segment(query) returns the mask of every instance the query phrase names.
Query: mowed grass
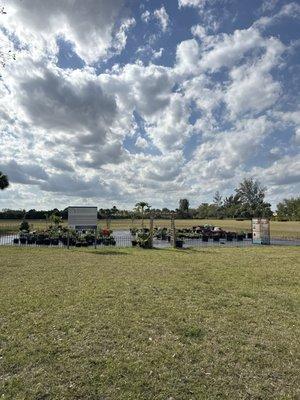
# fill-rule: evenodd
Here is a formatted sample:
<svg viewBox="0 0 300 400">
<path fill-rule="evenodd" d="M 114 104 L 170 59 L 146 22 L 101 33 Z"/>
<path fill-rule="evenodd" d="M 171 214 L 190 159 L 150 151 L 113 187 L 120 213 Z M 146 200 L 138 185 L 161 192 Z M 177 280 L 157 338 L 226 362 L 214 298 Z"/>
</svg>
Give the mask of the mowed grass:
<svg viewBox="0 0 300 400">
<path fill-rule="evenodd" d="M 176 250 L 105 249 L 101 250 L 78 250 L 0 247 L 1 338 L 0 349 L 0 398 L 18 400 L 44 399 L 71 400 L 136 400 L 269 399 L 294 399 L 299 398 L 299 306 L 299 248 L 285 247 L 227 248 Z"/>
<path fill-rule="evenodd" d="M 237 221 L 232 219 L 222 220 L 216 220 L 212 219 L 208 220 L 195 219 L 187 220 L 180 219 L 175 221 L 177 228 L 186 228 L 199 225 L 210 224 L 221 227 L 227 230 L 236 231 L 251 231 L 251 220 Z M 270 225 L 271 231 L 271 236 L 275 238 L 300 239 L 300 221 L 288 221 L 284 222 L 276 221 L 271 221 Z M 127 230 L 133 227 L 141 228 L 141 220 L 136 219 L 133 224 L 130 219 L 116 220 L 111 219 L 111 230 Z M 0 220 L 0 233 L 17 232 L 21 221 L 17 220 Z M 28 220 L 33 229 L 45 229 L 48 225 L 45 220 Z M 170 220 L 154 220 L 154 226 L 161 227 L 170 227 Z M 106 220 L 101 220 L 97 223 L 102 227 L 106 227 Z M 145 220 L 145 227 L 149 227 L 149 220 Z"/>
</svg>

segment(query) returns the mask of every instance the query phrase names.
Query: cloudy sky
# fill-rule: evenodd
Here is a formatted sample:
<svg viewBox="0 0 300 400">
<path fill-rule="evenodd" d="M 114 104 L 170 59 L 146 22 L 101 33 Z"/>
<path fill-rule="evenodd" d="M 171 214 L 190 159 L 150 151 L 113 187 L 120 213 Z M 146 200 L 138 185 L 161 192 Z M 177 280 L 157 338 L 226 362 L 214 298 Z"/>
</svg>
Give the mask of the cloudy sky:
<svg viewBox="0 0 300 400">
<path fill-rule="evenodd" d="M 210 200 L 217 190 L 227 196 L 244 177 L 255 177 L 268 187 L 267 199 L 274 204 L 284 197 L 299 195 L 300 190 L 300 63 L 300 2 L 281 0 L 72 0 L 0 0 L 7 13 L 0 15 L 0 40 L 2 57 L 6 62 L 5 68 L 0 67 L 0 169 L 9 175 L 11 187 L 0 193 L 0 208 L 62 208 L 71 204 L 94 204 L 100 207 L 132 207 L 136 201 L 147 200 L 154 207 L 176 207 L 180 198 L 187 197 L 193 207 Z M 15 53 L 15 61 L 10 56 L 10 50 Z"/>
</svg>

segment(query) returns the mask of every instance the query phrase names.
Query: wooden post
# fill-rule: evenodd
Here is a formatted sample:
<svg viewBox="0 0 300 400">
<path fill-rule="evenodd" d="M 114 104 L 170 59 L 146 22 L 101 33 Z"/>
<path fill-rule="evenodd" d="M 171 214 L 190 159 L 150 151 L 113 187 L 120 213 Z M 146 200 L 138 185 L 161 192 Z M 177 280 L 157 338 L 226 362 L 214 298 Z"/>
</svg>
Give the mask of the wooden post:
<svg viewBox="0 0 300 400">
<path fill-rule="evenodd" d="M 150 247 L 153 248 L 153 216 L 150 216 Z"/>
<path fill-rule="evenodd" d="M 69 249 L 69 245 L 70 239 L 69 231 L 68 229 L 67 238 L 67 249 Z"/>
<path fill-rule="evenodd" d="M 97 246 L 97 227 L 94 232 L 95 237 L 94 242 L 94 247 L 96 250 Z"/>
<path fill-rule="evenodd" d="M 176 233 L 175 222 L 174 215 L 172 215 L 171 218 L 171 243 L 173 244 L 173 248 L 176 248 Z"/>
</svg>

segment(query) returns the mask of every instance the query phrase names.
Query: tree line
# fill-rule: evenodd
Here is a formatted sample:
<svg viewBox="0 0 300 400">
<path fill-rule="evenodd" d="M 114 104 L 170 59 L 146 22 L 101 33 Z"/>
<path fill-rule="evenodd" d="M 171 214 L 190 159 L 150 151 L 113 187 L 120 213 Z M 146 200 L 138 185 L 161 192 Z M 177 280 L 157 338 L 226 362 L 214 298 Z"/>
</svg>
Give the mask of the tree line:
<svg viewBox="0 0 300 400">
<path fill-rule="evenodd" d="M 231 195 L 224 197 L 218 192 L 216 192 L 211 203 L 202 203 L 196 208 L 191 208 L 187 198 L 180 199 L 178 208 L 174 209 L 163 208 L 159 209 L 152 208 L 147 202 L 143 201 L 136 204 L 133 210 L 119 209 L 115 206 L 111 208 L 98 208 L 98 219 L 118 219 L 139 218 L 143 220 L 151 215 L 157 219 L 169 218 L 170 217 L 192 219 L 190 218 L 209 219 L 250 219 L 256 217 L 275 218 L 279 220 L 300 220 L 300 197 L 285 199 L 277 205 L 277 209 L 274 214 L 271 209 L 271 204 L 265 201 L 266 187 L 262 186 L 259 181 L 249 178 L 242 181 Z M 3 209 L 0 213 L 0 219 L 48 219 L 52 214 L 67 220 L 68 215 L 68 209 L 59 210 L 55 208 L 48 210 L 19 210 Z M 0 189 L 3 190 L 8 187 L 9 183 L 7 178 L 0 170 Z"/>
<path fill-rule="evenodd" d="M 179 208 L 178 213 L 181 218 L 217 219 L 241 219 L 264 218 L 272 218 L 283 221 L 300 221 L 300 197 L 285 199 L 281 202 L 277 204 L 277 210 L 273 213 L 271 209 L 271 204 L 265 201 L 265 197 L 267 188 L 261 185 L 259 181 L 250 178 L 243 180 L 230 196 L 223 197 L 217 190 L 211 203 L 201 203 L 197 209 L 189 209 L 189 203 L 188 199 L 181 199 L 179 203 Z"/>
</svg>

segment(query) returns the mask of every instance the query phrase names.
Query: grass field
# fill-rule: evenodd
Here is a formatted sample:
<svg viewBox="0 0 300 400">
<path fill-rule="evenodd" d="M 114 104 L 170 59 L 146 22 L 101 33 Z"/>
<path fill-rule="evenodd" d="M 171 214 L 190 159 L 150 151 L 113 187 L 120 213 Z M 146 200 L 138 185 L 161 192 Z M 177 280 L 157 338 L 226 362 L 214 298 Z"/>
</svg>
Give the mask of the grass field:
<svg viewBox="0 0 300 400">
<path fill-rule="evenodd" d="M 245 230 L 247 231 L 251 231 L 251 221 L 221 220 L 204 220 L 194 219 L 192 220 L 176 220 L 176 227 L 179 228 L 189 227 L 197 225 L 211 224 L 213 225 L 222 227 L 228 230 L 237 231 Z M 300 221 L 291 221 L 285 222 L 271 221 L 271 236 L 274 238 L 289 238 L 300 239 Z M 19 228 L 20 221 L 12 220 L 0 220 L 0 233 L 15 232 Z M 126 219 L 124 220 L 111 220 L 111 227 L 113 230 L 120 229 L 128 229 L 133 226 L 131 220 Z M 47 225 L 45 220 L 31 220 L 27 221 L 32 225 L 34 229 L 38 229 L 45 228 Z M 155 226 L 166 227 L 170 227 L 170 220 L 155 220 Z M 141 220 L 135 220 L 134 225 L 136 227 L 141 227 Z M 106 227 L 106 221 L 99 221 L 100 226 Z M 149 220 L 145 220 L 145 226 L 149 226 Z"/>
<path fill-rule="evenodd" d="M 0 319 L 0 399 L 13 400 L 126 400 L 287 399 L 299 399 L 299 340 L 299 249 L 291 247 L 232 248 L 188 250 L 142 250 L 136 249 L 74 250 L 0 247 Z"/>
</svg>

